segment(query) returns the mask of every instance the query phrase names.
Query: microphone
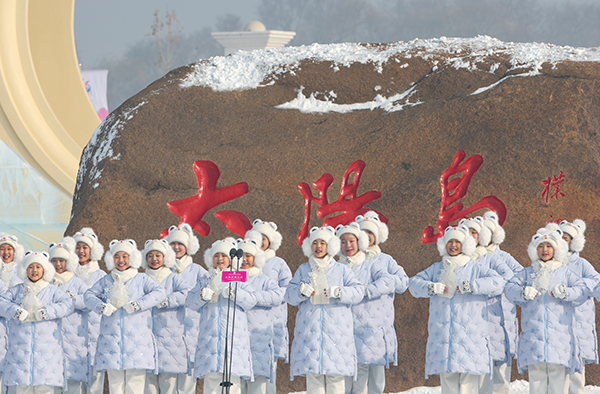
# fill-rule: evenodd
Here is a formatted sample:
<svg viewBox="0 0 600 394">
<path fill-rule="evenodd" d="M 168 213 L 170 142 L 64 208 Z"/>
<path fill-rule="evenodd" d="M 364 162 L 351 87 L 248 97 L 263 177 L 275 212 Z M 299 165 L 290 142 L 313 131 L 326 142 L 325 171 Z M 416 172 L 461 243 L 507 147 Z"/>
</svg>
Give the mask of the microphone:
<svg viewBox="0 0 600 394">
<path fill-rule="evenodd" d="M 233 261 L 233 258 L 237 256 L 238 250 L 236 248 L 232 248 L 229 253 L 231 261 L 232 259 Z"/>
<path fill-rule="evenodd" d="M 238 249 L 237 251 L 237 255 L 236 253 L 238 259 L 242 259 L 243 257 L 243 251 L 242 249 Z"/>
</svg>

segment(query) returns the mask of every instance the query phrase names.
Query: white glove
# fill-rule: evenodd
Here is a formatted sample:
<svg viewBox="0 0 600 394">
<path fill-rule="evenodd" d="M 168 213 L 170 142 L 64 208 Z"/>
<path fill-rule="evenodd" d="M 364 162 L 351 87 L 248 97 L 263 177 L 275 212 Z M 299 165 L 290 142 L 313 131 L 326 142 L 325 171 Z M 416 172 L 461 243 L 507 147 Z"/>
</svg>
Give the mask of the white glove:
<svg viewBox="0 0 600 394">
<path fill-rule="evenodd" d="M 104 303 L 106 304 L 102 304 L 102 305 L 99 312 L 104 315 L 109 316 L 110 316 L 118 309 L 109 303 Z"/>
<path fill-rule="evenodd" d="M 169 305 L 168 300 L 165 300 L 163 301 L 157 306 L 159 309 L 163 309 L 168 308 Z"/>
<path fill-rule="evenodd" d="M 137 301 L 133 301 L 126 303 L 123 308 L 126 309 L 124 310 L 130 314 L 131 314 L 141 309 Z"/>
<path fill-rule="evenodd" d="M 315 290 L 312 286 L 306 283 L 301 283 L 299 289 L 302 296 L 307 297 L 307 298 L 311 296 Z"/>
<path fill-rule="evenodd" d="M 471 286 L 470 281 L 462 281 L 458 287 L 458 289 L 461 294 L 468 293 L 472 293 L 472 289 Z"/>
<path fill-rule="evenodd" d="M 225 298 L 234 298 L 235 296 L 235 287 L 232 286 L 232 287 L 227 286 L 221 289 L 221 295 Z"/>
<path fill-rule="evenodd" d="M 201 298 L 202 300 L 207 302 L 210 301 L 215 293 L 212 289 L 208 288 L 203 288 L 201 291 Z"/>
<path fill-rule="evenodd" d="M 48 314 L 46 309 L 45 308 L 41 308 L 34 312 L 35 318 L 38 321 L 48 320 Z"/>
<path fill-rule="evenodd" d="M 325 293 L 326 297 L 340 299 L 341 297 L 341 287 L 337 286 L 332 286 L 325 289 Z"/>
<path fill-rule="evenodd" d="M 435 295 L 439 295 L 443 294 L 447 291 L 447 287 L 445 284 L 438 282 L 434 282 L 436 283 L 430 283 L 428 286 L 428 291 L 430 296 Z"/>
<path fill-rule="evenodd" d="M 525 286 L 523 289 L 523 298 L 526 300 L 532 300 L 538 296 L 540 294 L 538 290 L 533 287 L 529 286 Z"/>
<path fill-rule="evenodd" d="M 29 313 L 24 309 L 20 307 L 18 307 L 14 318 L 22 322 L 28 317 Z"/>
<path fill-rule="evenodd" d="M 556 298 L 562 299 L 565 299 L 567 295 L 566 288 L 564 284 L 558 284 L 553 287 L 553 288 L 550 294 Z"/>
</svg>

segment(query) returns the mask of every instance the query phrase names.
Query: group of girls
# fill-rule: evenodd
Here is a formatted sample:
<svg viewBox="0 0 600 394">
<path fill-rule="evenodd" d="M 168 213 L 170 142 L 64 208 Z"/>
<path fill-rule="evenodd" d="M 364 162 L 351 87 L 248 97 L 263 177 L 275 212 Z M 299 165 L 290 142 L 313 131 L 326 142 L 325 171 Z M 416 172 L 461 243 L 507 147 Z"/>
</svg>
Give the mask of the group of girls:
<svg viewBox="0 0 600 394">
<path fill-rule="evenodd" d="M 462 219 L 457 226 L 447 228 L 436 244 L 442 260 L 409 279 L 409 289 L 413 297 L 430 298 L 425 375 L 439 374 L 443 393 L 492 393 L 505 394 L 510 391 L 511 358 L 515 356 L 520 373 L 528 371 L 530 393 L 582 394 L 585 385 L 584 364 L 598 361 L 594 298 L 600 298 L 600 276 L 588 261 L 579 256 L 585 244 L 585 223 L 580 219 L 547 224 L 532 236 L 527 252 L 532 264 L 524 268 L 511 256 L 499 248 L 506 235 L 495 212 L 489 211 L 482 217 Z M 515 306 L 521 307 L 521 331 L 519 335 Z"/>
</svg>

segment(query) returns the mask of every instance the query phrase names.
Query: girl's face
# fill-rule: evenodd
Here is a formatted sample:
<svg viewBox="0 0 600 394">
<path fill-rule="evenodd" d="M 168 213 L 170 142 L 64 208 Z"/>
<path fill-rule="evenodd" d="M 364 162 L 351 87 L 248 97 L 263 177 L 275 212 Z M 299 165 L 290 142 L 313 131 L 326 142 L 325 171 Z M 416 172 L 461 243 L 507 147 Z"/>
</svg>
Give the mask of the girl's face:
<svg viewBox="0 0 600 394">
<path fill-rule="evenodd" d="M 243 256 L 242 264 L 241 268 L 244 269 L 248 269 L 254 266 L 254 256 L 248 253 L 244 253 Z"/>
<path fill-rule="evenodd" d="M 83 242 L 78 242 L 76 245 L 76 253 L 78 257 L 80 266 L 81 265 L 85 265 L 90 262 L 91 258 L 91 250 L 89 246 L 85 243 Z"/>
<path fill-rule="evenodd" d="M 469 232 L 471 236 L 475 239 L 477 246 L 479 243 L 479 237 L 478 233 L 475 229 L 471 228 L 469 228 Z"/>
<path fill-rule="evenodd" d="M 455 239 L 452 239 L 447 243 L 446 248 L 447 251 L 450 256 L 456 256 L 462 253 L 462 243 Z"/>
<path fill-rule="evenodd" d="M 261 234 L 262 238 L 261 250 L 265 251 L 269 248 L 270 244 L 269 239 L 263 234 Z"/>
<path fill-rule="evenodd" d="M 355 235 L 349 233 L 345 233 L 340 237 L 342 253 L 346 256 L 351 257 L 358 253 L 358 241 Z"/>
<path fill-rule="evenodd" d="M 327 244 L 324 240 L 318 239 L 317 239 L 312 242 L 311 247 L 313 255 L 317 258 L 324 258 L 327 253 Z"/>
<path fill-rule="evenodd" d="M 123 251 L 120 251 L 114 254 L 114 261 L 115 267 L 118 271 L 122 271 L 126 270 L 131 267 L 130 266 L 129 259 L 129 254 Z"/>
<path fill-rule="evenodd" d="M 372 232 L 368 230 L 364 230 L 368 236 L 369 242 L 369 247 L 371 247 L 375 246 L 376 242 L 375 236 Z"/>
<path fill-rule="evenodd" d="M 44 270 L 42 266 L 38 263 L 31 263 L 27 268 L 27 275 L 30 281 L 34 283 L 38 281 L 42 278 L 44 274 Z"/>
<path fill-rule="evenodd" d="M 164 257 L 162 253 L 158 251 L 154 250 L 148 252 L 146 256 L 148 266 L 152 269 L 157 269 L 161 268 L 164 264 Z"/>
<path fill-rule="evenodd" d="M 545 262 L 551 260 L 554 256 L 554 249 L 552 245 L 550 243 L 546 242 L 542 242 L 537 248 L 538 257 L 543 261 Z"/>
<path fill-rule="evenodd" d="M 185 245 L 179 242 L 172 242 L 170 245 L 175 253 L 177 259 L 180 259 L 187 254 L 187 249 Z"/>
<path fill-rule="evenodd" d="M 563 238 L 567 243 L 570 251 L 570 245 L 573 238 L 568 234 L 567 233 L 563 233 L 562 239 Z"/>
<path fill-rule="evenodd" d="M 5 244 L 0 245 L 0 257 L 3 263 L 8 264 L 12 262 L 14 258 L 14 248 L 10 245 L 5 243 Z"/>
<path fill-rule="evenodd" d="M 220 253 L 216 253 L 213 257 L 213 263 L 214 267 L 219 269 L 222 270 L 229 267 L 230 265 L 230 258 L 226 254 L 219 252 Z"/>
<path fill-rule="evenodd" d="M 54 267 L 57 274 L 61 274 L 65 272 L 66 270 L 66 260 L 62 258 L 52 258 L 51 261 Z"/>
</svg>

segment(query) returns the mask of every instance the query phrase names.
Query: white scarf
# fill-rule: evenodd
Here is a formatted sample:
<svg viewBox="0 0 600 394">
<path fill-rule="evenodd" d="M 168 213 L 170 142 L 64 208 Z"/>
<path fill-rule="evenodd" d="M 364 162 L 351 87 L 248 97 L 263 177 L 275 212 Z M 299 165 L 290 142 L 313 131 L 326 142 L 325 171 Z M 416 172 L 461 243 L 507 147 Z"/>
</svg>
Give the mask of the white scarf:
<svg viewBox="0 0 600 394">
<path fill-rule="evenodd" d="M 74 273 L 69 271 L 66 271 L 62 273 L 56 273 L 52 282 L 55 286 L 58 286 L 63 284 L 69 281 L 74 275 Z"/>
<path fill-rule="evenodd" d="M 452 298 L 455 292 L 457 287 L 455 270 L 466 265 L 470 261 L 470 257 L 467 255 L 462 253 L 456 256 L 444 256 L 442 260 L 442 268 L 441 273 L 439 278 L 439 282 L 443 283 L 448 287 L 448 291 L 440 295 L 447 298 Z"/>
<path fill-rule="evenodd" d="M 329 304 L 329 298 L 325 296 L 325 289 L 329 287 L 328 278 L 328 272 L 331 266 L 332 257 L 327 254 L 324 258 L 320 259 L 313 256 L 310 257 L 309 262 L 311 269 L 309 276 L 311 281 L 310 284 L 315 290 L 315 295 L 310 298 L 311 303 L 315 305 L 325 304 Z"/>
<path fill-rule="evenodd" d="M 13 272 L 16 267 L 17 263 L 13 261 L 9 263 L 2 263 L 0 269 L 0 279 L 5 282 L 8 286 L 10 286 L 10 282 L 13 275 Z"/>
<path fill-rule="evenodd" d="M 43 279 L 41 279 L 34 283 L 29 280 L 27 277 L 24 282 L 25 295 L 21 303 L 21 307 L 29 313 L 27 317 L 24 322 L 37 321 L 35 317 L 35 312 L 44 307 L 37 296 L 49 283 Z"/>
<path fill-rule="evenodd" d="M 178 274 L 181 274 L 189 265 L 193 263 L 192 257 L 186 254 L 181 259 L 177 259 L 176 258 L 174 268 L 173 266 L 172 271 Z"/>
<path fill-rule="evenodd" d="M 265 250 L 266 258 L 266 260 L 270 260 L 272 258 L 276 256 L 276 252 L 272 249 L 268 248 L 269 249 Z"/>
<path fill-rule="evenodd" d="M 98 270 L 99 270 L 99 266 L 97 261 L 93 260 L 90 261 L 90 262 L 84 265 L 78 264 L 74 272 L 76 276 L 84 281 L 88 279 L 89 275 Z"/>
<path fill-rule="evenodd" d="M 554 259 L 544 262 L 539 259 L 532 263 L 532 265 L 534 272 L 533 276 L 534 280 L 532 286 L 537 290 L 542 293 L 548 290 L 548 287 L 550 279 L 550 274 L 555 270 L 562 265 L 562 263 Z"/>
<path fill-rule="evenodd" d="M 166 279 L 172 272 L 171 270 L 163 265 L 157 269 L 148 268 L 145 272 L 148 276 L 158 283 L 163 283 Z"/>
<path fill-rule="evenodd" d="M 494 254 L 499 245 L 496 244 L 491 244 L 486 247 L 487 252 L 491 254 Z"/>
<path fill-rule="evenodd" d="M 254 266 L 247 269 L 242 269 L 243 272 L 244 270 L 247 274 L 247 277 L 250 278 L 262 273 L 262 270 L 259 268 Z"/>
<path fill-rule="evenodd" d="M 476 260 L 485 255 L 489 252 L 488 251 L 486 247 L 479 245 L 478 245 L 475 250 L 475 251 L 471 256 L 471 260 Z"/>
<path fill-rule="evenodd" d="M 109 292 L 108 302 L 117 308 L 123 307 L 128 301 L 128 297 L 127 288 L 125 282 L 132 278 L 138 274 L 138 270 L 131 267 L 123 271 L 116 270 L 116 268 L 112 270 L 110 274 L 114 280 Z"/>
<path fill-rule="evenodd" d="M 377 245 L 375 245 L 367 248 L 366 257 L 368 260 L 372 260 L 376 258 L 381 254 L 381 250 L 379 246 Z"/>
<path fill-rule="evenodd" d="M 350 257 L 346 256 L 342 256 L 341 262 L 344 264 L 351 270 L 355 273 L 355 268 L 358 268 L 365 260 L 367 256 L 365 253 L 359 250 L 355 255 Z"/>
</svg>

